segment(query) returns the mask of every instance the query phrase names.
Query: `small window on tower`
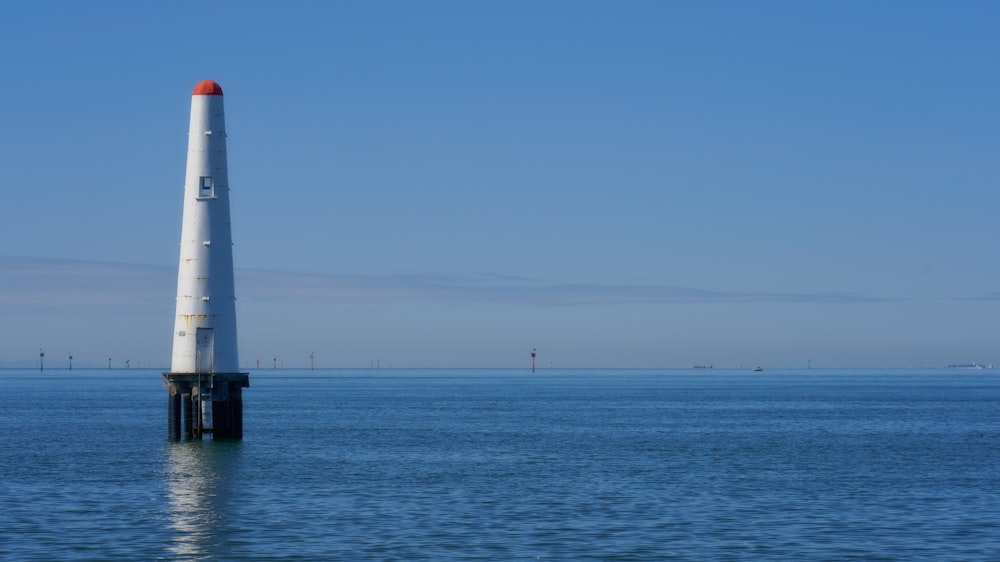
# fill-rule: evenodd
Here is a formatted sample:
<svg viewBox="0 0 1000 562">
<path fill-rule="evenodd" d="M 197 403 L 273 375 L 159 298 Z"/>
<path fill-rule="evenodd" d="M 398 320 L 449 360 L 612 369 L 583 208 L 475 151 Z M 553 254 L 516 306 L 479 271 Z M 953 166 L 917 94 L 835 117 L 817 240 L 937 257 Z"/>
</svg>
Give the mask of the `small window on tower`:
<svg viewBox="0 0 1000 562">
<path fill-rule="evenodd" d="M 199 197 L 213 197 L 213 178 L 210 176 L 204 176 L 200 178 L 200 182 Z"/>
</svg>

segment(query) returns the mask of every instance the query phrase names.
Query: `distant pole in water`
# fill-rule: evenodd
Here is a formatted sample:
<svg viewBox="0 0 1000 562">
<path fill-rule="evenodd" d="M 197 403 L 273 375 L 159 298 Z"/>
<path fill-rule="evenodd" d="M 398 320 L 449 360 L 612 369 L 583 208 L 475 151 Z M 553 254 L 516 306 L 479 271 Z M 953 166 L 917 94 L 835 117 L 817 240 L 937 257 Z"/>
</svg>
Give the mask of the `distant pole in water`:
<svg viewBox="0 0 1000 562">
<path fill-rule="evenodd" d="M 68 357 L 69 359 L 69 370 L 72 370 L 72 363 L 73 355 L 70 353 Z"/>
<path fill-rule="evenodd" d="M 531 373 L 535 373 L 536 348 L 533 348 L 530 355 L 531 357 Z"/>
<path fill-rule="evenodd" d="M 44 352 L 40 347 L 40 371 L 44 371 Z"/>
<path fill-rule="evenodd" d="M 214 439 L 241 439 L 243 434 L 243 412 L 242 389 L 249 387 L 249 374 L 240 370 L 238 359 L 236 305 L 225 121 L 222 88 L 215 81 L 203 80 L 194 87 L 191 98 L 176 300 L 176 311 L 170 372 L 163 373 L 164 385 L 169 388 L 168 415 L 168 436 L 172 439 L 200 439 L 206 434 Z"/>
<path fill-rule="evenodd" d="M 112 359 L 109 355 L 108 360 L 108 369 L 111 369 L 112 361 Z"/>
<path fill-rule="evenodd" d="M 310 355 L 310 370 L 314 370 L 314 357 L 315 353 L 313 351 Z"/>
</svg>

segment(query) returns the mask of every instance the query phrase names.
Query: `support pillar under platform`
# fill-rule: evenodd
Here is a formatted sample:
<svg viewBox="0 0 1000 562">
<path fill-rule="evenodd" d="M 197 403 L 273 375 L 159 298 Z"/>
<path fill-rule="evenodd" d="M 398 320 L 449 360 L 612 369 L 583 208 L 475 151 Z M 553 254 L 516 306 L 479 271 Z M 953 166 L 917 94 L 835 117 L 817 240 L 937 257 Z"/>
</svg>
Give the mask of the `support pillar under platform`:
<svg viewBox="0 0 1000 562">
<path fill-rule="evenodd" d="M 191 439 L 194 435 L 193 427 L 196 414 L 193 410 L 191 398 L 192 394 L 188 388 L 188 392 L 181 393 L 182 423 L 182 437 L 185 439 Z"/>
<path fill-rule="evenodd" d="M 173 440 L 188 439 L 199 439 L 205 434 L 211 434 L 214 439 L 241 439 L 243 434 L 242 389 L 250 386 L 248 373 L 168 373 L 163 373 L 163 384 L 169 389 L 168 412 L 168 437 Z"/>
<path fill-rule="evenodd" d="M 174 440 L 179 440 L 181 437 L 181 394 L 174 392 L 171 388 L 171 392 L 168 396 L 168 438 Z"/>
</svg>

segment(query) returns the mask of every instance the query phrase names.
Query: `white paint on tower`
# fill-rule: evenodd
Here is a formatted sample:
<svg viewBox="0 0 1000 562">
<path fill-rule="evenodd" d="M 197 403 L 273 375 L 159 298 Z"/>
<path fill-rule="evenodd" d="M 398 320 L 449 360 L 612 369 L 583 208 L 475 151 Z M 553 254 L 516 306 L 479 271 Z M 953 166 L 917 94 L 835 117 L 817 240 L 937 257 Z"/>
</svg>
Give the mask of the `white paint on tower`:
<svg viewBox="0 0 1000 562">
<path fill-rule="evenodd" d="M 226 135 L 222 88 L 216 83 L 207 79 L 196 86 L 192 94 L 183 212 L 171 373 L 239 373 L 238 360 L 233 261 L 226 146 Z"/>
</svg>

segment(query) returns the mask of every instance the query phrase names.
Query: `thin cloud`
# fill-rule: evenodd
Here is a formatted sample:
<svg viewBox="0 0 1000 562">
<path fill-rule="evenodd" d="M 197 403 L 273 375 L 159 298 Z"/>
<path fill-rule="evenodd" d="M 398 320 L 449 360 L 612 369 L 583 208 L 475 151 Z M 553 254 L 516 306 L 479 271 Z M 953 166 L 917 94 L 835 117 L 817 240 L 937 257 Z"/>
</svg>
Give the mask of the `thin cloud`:
<svg viewBox="0 0 1000 562">
<path fill-rule="evenodd" d="M 617 284 L 555 284 L 536 279 L 487 273 L 464 276 L 432 274 L 408 275 L 367 275 L 325 274 L 250 269 L 237 271 L 237 294 L 242 300 L 266 301 L 465 303 L 506 304 L 541 306 L 625 305 L 634 304 L 791 303 L 838 304 L 876 303 L 896 300 L 842 293 L 785 293 L 713 291 L 687 287 Z M 103 309 L 172 307 L 177 270 L 168 266 L 10 257 L 0 257 L 0 307 L 7 309 Z"/>
<path fill-rule="evenodd" d="M 965 298 L 959 300 L 976 301 L 982 301 L 986 302 L 993 301 L 1000 301 L 1000 293 L 993 292 L 981 295 Z"/>
<path fill-rule="evenodd" d="M 623 304 L 766 303 L 862 303 L 885 302 L 891 299 L 835 293 L 798 294 L 707 291 L 695 288 L 643 285 L 554 284 L 526 278 L 491 275 L 461 276 L 427 275 L 399 275 L 369 276 L 248 270 L 241 273 L 239 291 L 243 297 L 266 300 L 303 299 L 350 301 L 407 301 L 441 303 L 477 303 L 567 306 L 572 305 Z"/>
<path fill-rule="evenodd" d="M 171 299 L 176 276 L 170 269 L 164 266 L 143 265 L 75 260 L 62 260 L 0 256 L 0 306 L 6 309 L 49 309 L 90 308 L 106 310 L 127 307 L 146 307 L 162 305 L 164 295 Z"/>
</svg>

